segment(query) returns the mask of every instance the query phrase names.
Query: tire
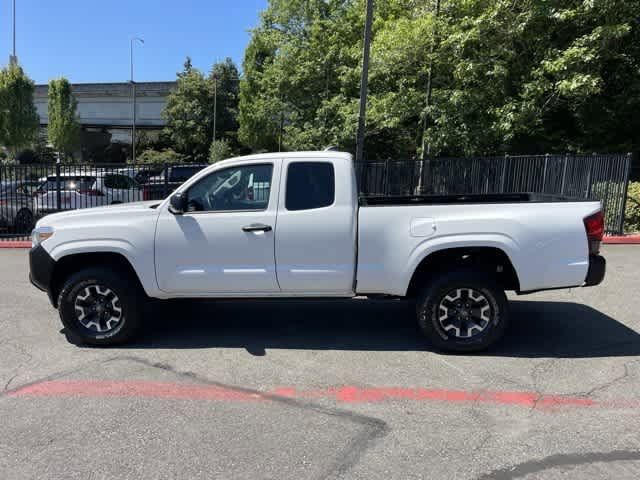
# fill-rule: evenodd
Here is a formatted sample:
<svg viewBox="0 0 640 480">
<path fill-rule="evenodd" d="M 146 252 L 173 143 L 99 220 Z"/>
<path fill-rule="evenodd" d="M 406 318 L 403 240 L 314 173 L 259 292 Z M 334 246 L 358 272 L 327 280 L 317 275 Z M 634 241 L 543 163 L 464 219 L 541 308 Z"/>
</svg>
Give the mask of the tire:
<svg viewBox="0 0 640 480">
<path fill-rule="evenodd" d="M 477 352 L 489 348 L 502 338 L 508 326 L 509 320 L 508 302 L 504 291 L 492 276 L 484 272 L 470 269 L 463 269 L 435 276 L 423 289 L 416 300 L 416 312 L 419 325 L 423 333 L 438 350 L 458 353 Z"/>
<path fill-rule="evenodd" d="M 139 287 L 132 288 L 133 280 L 126 275 L 105 267 L 91 267 L 75 273 L 68 278 L 60 292 L 58 300 L 60 318 L 70 343 L 98 346 L 106 346 L 122 344 L 132 340 L 141 327 L 142 319 L 146 297 Z"/>
<path fill-rule="evenodd" d="M 19 234 L 30 234 L 34 226 L 34 217 L 31 211 L 27 208 L 23 208 L 17 212 L 15 217 L 14 224 L 15 232 Z"/>
</svg>

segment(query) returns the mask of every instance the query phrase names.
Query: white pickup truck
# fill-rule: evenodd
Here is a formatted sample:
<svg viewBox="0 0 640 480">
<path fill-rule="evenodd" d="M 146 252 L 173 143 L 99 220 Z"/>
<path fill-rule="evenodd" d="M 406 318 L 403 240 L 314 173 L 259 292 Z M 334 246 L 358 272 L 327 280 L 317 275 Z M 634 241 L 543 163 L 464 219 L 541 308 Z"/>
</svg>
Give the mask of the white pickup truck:
<svg viewBox="0 0 640 480">
<path fill-rule="evenodd" d="M 597 254 L 605 225 L 599 202 L 577 201 L 532 194 L 509 194 L 468 196 L 360 197 L 351 155 L 337 152 L 300 152 L 254 155 L 219 162 L 194 175 L 165 200 L 72 211 L 49 215 L 36 224 L 30 256 L 30 277 L 33 284 L 47 292 L 72 341 L 96 345 L 118 344 L 131 339 L 145 321 L 148 326 L 152 319 L 143 308 L 147 299 L 292 297 L 333 298 L 386 296 L 411 299 L 421 330 L 437 349 L 462 352 L 485 349 L 502 337 L 510 317 L 505 291 L 524 293 L 541 290 L 596 285 L 605 277 L 605 259 Z"/>
</svg>

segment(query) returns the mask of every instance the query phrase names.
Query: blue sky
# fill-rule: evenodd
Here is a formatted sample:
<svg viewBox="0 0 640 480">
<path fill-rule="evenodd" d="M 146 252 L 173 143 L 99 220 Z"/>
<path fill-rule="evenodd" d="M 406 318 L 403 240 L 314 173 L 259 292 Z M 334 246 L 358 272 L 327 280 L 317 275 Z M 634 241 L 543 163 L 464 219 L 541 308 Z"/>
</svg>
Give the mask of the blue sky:
<svg viewBox="0 0 640 480">
<path fill-rule="evenodd" d="M 17 56 L 26 73 L 37 83 L 45 83 L 50 79 L 65 76 L 72 82 L 128 81 L 129 75 L 129 39 L 133 34 L 144 38 L 145 45 L 136 45 L 134 53 L 135 77 L 137 81 L 174 80 L 176 71 L 180 71 L 186 55 L 191 56 L 194 66 L 207 72 L 213 62 L 231 56 L 240 66 L 244 49 L 249 39 L 249 30 L 258 24 L 259 14 L 267 5 L 267 0 L 112 0 L 106 1 L 84 0 L 16 0 L 17 6 Z M 6 65 L 11 49 L 11 0 L 0 0 L 0 65 Z"/>
</svg>

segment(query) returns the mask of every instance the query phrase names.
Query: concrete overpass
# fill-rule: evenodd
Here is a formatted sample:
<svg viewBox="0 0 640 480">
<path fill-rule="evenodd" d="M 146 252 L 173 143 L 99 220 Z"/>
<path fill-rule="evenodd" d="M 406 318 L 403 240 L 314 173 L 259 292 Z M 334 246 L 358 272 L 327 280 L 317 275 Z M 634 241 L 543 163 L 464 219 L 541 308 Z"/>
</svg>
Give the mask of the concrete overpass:
<svg viewBox="0 0 640 480">
<path fill-rule="evenodd" d="M 119 83 L 96 83 L 72 84 L 72 91 L 78 102 L 79 121 L 82 127 L 81 146 L 79 153 L 84 161 L 114 161 L 118 158 L 103 158 L 101 151 L 114 145 L 129 147 L 131 142 L 132 111 L 131 106 L 131 85 L 128 81 Z M 166 125 L 161 115 L 166 103 L 166 99 L 171 90 L 175 86 L 175 82 L 136 82 L 136 130 L 159 131 Z M 47 99 L 48 85 L 36 85 L 34 98 L 41 125 L 44 129 L 48 124 Z"/>
</svg>

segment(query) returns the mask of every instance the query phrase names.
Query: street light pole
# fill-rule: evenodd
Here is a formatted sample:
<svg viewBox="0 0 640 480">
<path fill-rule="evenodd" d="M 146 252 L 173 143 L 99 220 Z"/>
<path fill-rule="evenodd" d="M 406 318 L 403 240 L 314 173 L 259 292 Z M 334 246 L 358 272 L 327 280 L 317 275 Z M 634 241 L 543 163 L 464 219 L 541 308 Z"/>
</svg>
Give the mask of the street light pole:
<svg viewBox="0 0 640 480">
<path fill-rule="evenodd" d="M 144 45 L 144 40 L 141 38 L 135 36 L 130 39 L 130 72 L 131 94 L 132 125 L 132 162 L 135 163 L 136 159 L 136 89 L 134 80 L 133 51 L 134 43 L 137 41 Z"/>
<path fill-rule="evenodd" d="M 10 65 L 17 65 L 16 46 L 16 0 L 13 0 L 12 19 L 13 32 L 12 33 L 12 53 L 9 60 Z"/>
<path fill-rule="evenodd" d="M 216 140 L 216 131 L 217 109 L 217 75 L 213 74 L 214 86 L 214 98 L 213 119 L 213 142 L 217 141 Z"/>
<path fill-rule="evenodd" d="M 360 93 L 360 99 L 356 146 L 356 163 L 362 162 L 363 158 L 365 127 L 366 109 L 366 105 L 368 89 L 368 75 L 370 47 L 372 23 L 373 11 L 373 0 L 366 0 L 366 11 L 365 26 L 363 48 L 363 54 Z"/>
</svg>

